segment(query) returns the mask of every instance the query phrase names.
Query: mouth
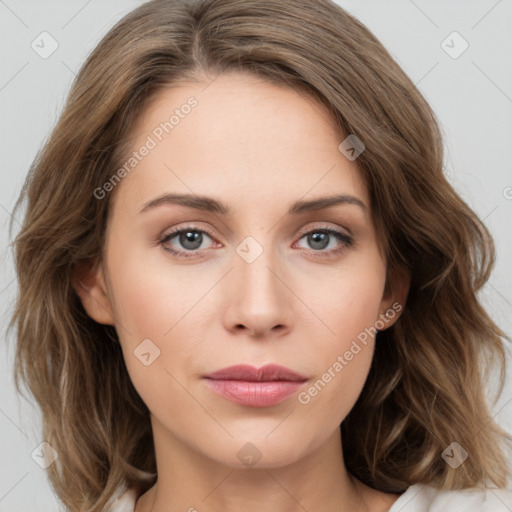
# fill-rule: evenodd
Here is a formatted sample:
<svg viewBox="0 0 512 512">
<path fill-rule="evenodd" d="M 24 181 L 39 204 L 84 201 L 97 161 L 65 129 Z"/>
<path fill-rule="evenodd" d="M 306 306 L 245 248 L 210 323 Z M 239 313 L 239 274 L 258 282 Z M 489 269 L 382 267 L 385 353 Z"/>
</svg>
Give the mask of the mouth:
<svg viewBox="0 0 512 512">
<path fill-rule="evenodd" d="M 279 404 L 297 392 L 308 379 L 308 378 L 285 367 L 273 364 L 269 364 L 259 368 L 247 365 L 236 365 L 216 371 L 203 377 L 212 391 L 232 402 L 251 407 L 268 407 Z"/>
</svg>

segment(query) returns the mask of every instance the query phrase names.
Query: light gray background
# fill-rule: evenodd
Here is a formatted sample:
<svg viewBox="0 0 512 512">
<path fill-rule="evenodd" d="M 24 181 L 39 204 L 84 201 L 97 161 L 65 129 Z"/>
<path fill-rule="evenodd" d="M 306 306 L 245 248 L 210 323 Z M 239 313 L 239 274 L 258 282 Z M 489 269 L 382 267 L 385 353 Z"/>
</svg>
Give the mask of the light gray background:
<svg viewBox="0 0 512 512">
<path fill-rule="evenodd" d="M 445 135 L 446 165 L 449 178 L 461 195 L 485 221 L 495 238 L 498 258 L 494 273 L 482 294 L 482 299 L 491 315 L 509 336 L 512 332 L 512 170 L 512 1 L 508 0 L 428 0 L 339 0 L 340 4 L 366 24 L 382 42 L 419 88 L 434 109 Z M 58 1 L 0 0 L 0 145 L 1 151 L 0 184 L 0 217 L 2 252 L 0 272 L 0 303 L 3 328 L 7 324 L 17 290 L 7 229 L 15 199 L 32 160 L 56 121 L 73 78 L 86 56 L 115 22 L 142 2 L 133 0 L 65 0 Z M 16 396 L 12 382 L 13 336 L 9 336 L 0 359 L 1 393 L 0 418 L 1 426 L 0 511 L 18 512 L 59 510 L 59 505 L 50 488 L 45 473 L 31 458 L 31 452 L 42 442 L 38 409 Z M 497 421 L 512 432 L 512 386 L 509 378 L 504 393 L 494 408 Z M 48 59 L 42 59 L 31 47 L 31 42 L 44 31 L 48 31 L 58 43 L 58 48 Z M 469 47 L 459 58 L 453 59 L 441 48 L 441 42 L 455 30 L 469 43 Z M 447 43 L 459 49 L 459 41 Z"/>
</svg>

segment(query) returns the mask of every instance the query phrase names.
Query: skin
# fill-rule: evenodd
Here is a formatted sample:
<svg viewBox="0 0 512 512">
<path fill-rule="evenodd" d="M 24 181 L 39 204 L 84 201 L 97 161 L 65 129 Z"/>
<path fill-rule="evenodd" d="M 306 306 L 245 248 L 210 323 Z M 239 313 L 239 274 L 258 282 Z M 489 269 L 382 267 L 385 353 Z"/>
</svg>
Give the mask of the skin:
<svg viewBox="0 0 512 512">
<path fill-rule="evenodd" d="M 241 72 L 218 75 L 212 83 L 189 83 L 158 93 L 133 129 L 135 151 L 155 128 L 193 95 L 199 103 L 115 188 L 102 261 L 82 271 L 75 287 L 89 315 L 100 323 L 116 326 L 130 379 L 151 412 L 159 482 L 137 501 L 135 511 L 261 511 L 263 502 L 266 512 L 388 510 L 399 495 L 378 492 L 353 479 L 344 466 L 339 426 L 354 405 L 365 383 L 372 359 L 375 340 L 370 337 L 366 346 L 307 404 L 300 403 L 296 394 L 272 407 L 256 408 L 235 404 L 212 392 L 200 376 L 240 362 L 259 367 L 268 363 L 278 363 L 308 377 L 304 391 L 319 379 L 365 328 L 372 326 L 396 302 L 405 303 L 409 280 L 396 278 L 388 289 L 386 285 L 386 263 L 380 251 L 370 213 L 369 193 L 359 176 L 357 161 L 350 161 L 337 149 L 343 138 L 326 109 L 310 97 Z M 229 205 L 233 213 L 224 215 L 166 204 L 139 213 L 146 202 L 169 192 L 207 195 Z M 342 204 L 298 215 L 287 215 L 288 205 L 299 199 L 309 200 L 337 193 L 357 197 L 365 206 Z M 210 232 L 195 252 L 177 236 L 166 245 L 195 256 L 186 259 L 173 256 L 156 240 L 174 228 L 189 227 Z M 303 234 L 328 227 L 352 236 L 352 246 L 331 236 L 322 249 Z M 149 337 L 161 354 L 147 367 L 133 353 L 140 343 Z M 235 251 L 247 236 L 252 236 L 264 252 L 250 264 Z M 249 468 L 236 455 L 248 443 L 253 443 L 262 458 Z M 398 320 L 398 313 L 385 326 Z"/>
</svg>

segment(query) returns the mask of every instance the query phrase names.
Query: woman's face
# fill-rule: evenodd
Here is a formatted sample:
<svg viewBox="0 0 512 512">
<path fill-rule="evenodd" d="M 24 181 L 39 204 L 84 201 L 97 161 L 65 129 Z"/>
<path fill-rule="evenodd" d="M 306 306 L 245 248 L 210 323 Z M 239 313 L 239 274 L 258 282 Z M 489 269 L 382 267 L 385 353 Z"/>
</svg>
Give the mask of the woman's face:
<svg viewBox="0 0 512 512">
<path fill-rule="evenodd" d="M 84 304 L 97 322 L 115 324 L 131 380 L 151 412 L 156 444 L 168 441 L 231 467 L 256 464 L 260 467 L 276 467 L 291 463 L 318 448 L 336 431 L 357 400 L 368 374 L 374 347 L 374 328 L 388 328 L 398 316 L 397 296 L 385 295 L 386 263 L 379 251 L 370 213 L 369 194 L 358 175 L 357 160 L 350 160 L 337 148 L 345 137 L 337 132 L 326 108 L 290 88 L 276 86 L 249 75 L 231 73 L 218 76 L 208 87 L 206 83 L 181 86 L 158 94 L 134 129 L 133 151 L 137 152 L 114 191 L 113 201 L 107 229 L 105 259 L 89 282 L 88 293 L 81 291 Z M 241 368 L 214 375 L 219 370 L 243 364 L 257 369 L 270 364 L 287 368 L 293 375 L 284 371 L 250 372 Z M 339 198 L 326 207 L 321 201 L 335 196 Z"/>
</svg>

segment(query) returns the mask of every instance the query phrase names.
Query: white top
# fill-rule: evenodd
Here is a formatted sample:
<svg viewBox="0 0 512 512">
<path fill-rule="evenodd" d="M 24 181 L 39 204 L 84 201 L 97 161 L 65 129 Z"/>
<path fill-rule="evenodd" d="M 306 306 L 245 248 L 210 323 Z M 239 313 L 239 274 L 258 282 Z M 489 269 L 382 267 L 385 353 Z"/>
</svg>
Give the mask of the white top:
<svg viewBox="0 0 512 512">
<path fill-rule="evenodd" d="M 474 489 L 451 491 L 441 491 L 425 484 L 418 483 L 411 486 L 398 498 L 388 512 L 508 512 L 512 512 L 512 489 L 490 489 L 486 491 Z M 108 512 L 134 512 L 135 503 L 138 497 L 134 489 L 127 489 L 123 487 L 118 490 Z"/>
</svg>

